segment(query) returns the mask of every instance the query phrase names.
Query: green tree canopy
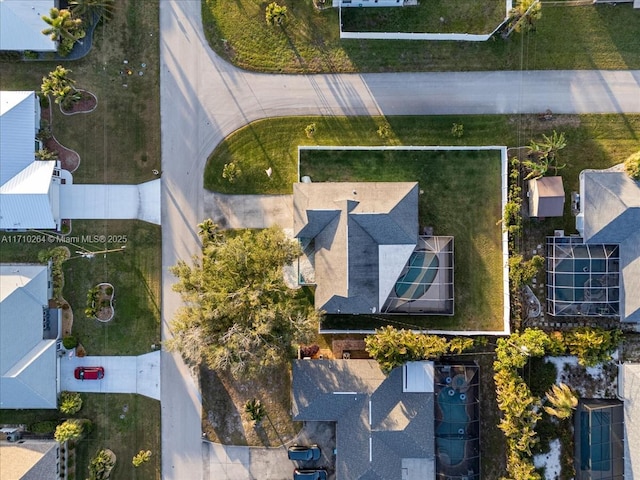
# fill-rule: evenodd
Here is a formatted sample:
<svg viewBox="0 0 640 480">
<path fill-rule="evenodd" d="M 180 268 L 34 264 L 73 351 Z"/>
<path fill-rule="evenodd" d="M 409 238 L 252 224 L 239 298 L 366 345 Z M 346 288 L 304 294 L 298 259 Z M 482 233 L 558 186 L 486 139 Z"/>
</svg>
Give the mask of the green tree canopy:
<svg viewBox="0 0 640 480">
<path fill-rule="evenodd" d="M 212 369 L 228 369 L 236 377 L 260 373 L 263 369 L 288 359 L 293 353 L 293 345 L 309 343 L 316 333 L 320 315 L 303 295 L 301 291 L 288 288 L 284 282 L 282 267 L 293 262 L 300 253 L 298 244 L 287 239 L 281 229 L 276 227 L 258 231 L 246 230 L 233 233 L 223 233 L 208 219 L 198 226 L 202 245 L 202 255 L 193 259 L 193 266 L 181 261 L 170 270 L 179 278 L 173 289 L 182 294 L 184 305 L 177 313 L 172 324 L 174 337 L 169 346 L 180 351 L 187 360 L 193 363 L 206 362 Z"/>
<path fill-rule="evenodd" d="M 115 4 L 114 0 L 73 0 L 69 2 L 72 11 L 75 16 L 85 18 L 92 24 L 94 23 L 94 19 L 99 21 L 101 18 L 110 19 L 112 16 L 115 9 Z"/>
<path fill-rule="evenodd" d="M 625 170 L 630 177 L 634 180 L 640 180 L 640 150 L 628 157 L 625 161 Z"/>
<path fill-rule="evenodd" d="M 565 333 L 564 338 L 565 343 L 570 354 L 577 356 L 579 364 L 586 366 L 593 366 L 597 364 L 611 359 L 611 353 L 616 349 L 621 338 L 621 331 L 617 330 L 605 330 L 601 328 L 581 327 Z"/>
<path fill-rule="evenodd" d="M 390 325 L 377 330 L 374 335 L 370 335 L 365 338 L 366 350 L 379 364 L 382 370 L 388 373 L 394 368 L 410 361 L 424 360 L 437 358 L 447 353 L 450 348 L 446 338 L 433 335 L 418 334 L 408 330 L 395 328 Z"/>
<path fill-rule="evenodd" d="M 271 3 L 267 5 L 265 12 L 265 17 L 267 24 L 276 26 L 274 25 L 282 26 L 286 21 L 288 15 L 286 6 L 282 6 L 275 2 L 271 2 Z"/>
</svg>

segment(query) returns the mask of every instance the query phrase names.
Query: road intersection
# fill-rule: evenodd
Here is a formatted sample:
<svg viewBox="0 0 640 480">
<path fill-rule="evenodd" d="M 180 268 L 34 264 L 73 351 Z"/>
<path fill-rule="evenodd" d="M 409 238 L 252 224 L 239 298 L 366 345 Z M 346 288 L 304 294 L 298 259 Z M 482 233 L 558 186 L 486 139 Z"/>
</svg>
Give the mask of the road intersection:
<svg viewBox="0 0 640 480">
<path fill-rule="evenodd" d="M 225 62 L 209 49 L 202 29 L 200 0 L 160 0 L 161 118 L 162 140 L 162 266 L 162 340 L 171 338 L 170 322 L 180 303 L 180 296 L 170 288 L 175 281 L 168 268 L 181 259 L 188 259 L 198 252 L 197 224 L 204 219 L 214 200 L 203 188 L 203 174 L 207 157 L 226 136 L 250 122 L 261 118 L 296 115 L 398 115 L 535 113 L 550 109 L 555 113 L 640 113 L 640 71 L 541 71 L 300 75 L 271 75 L 241 71 Z M 162 351 L 162 478 L 173 480 L 208 478 L 242 480 L 236 476 L 212 470 L 209 457 L 203 469 L 203 444 L 201 436 L 201 396 L 190 371 L 177 354 Z"/>
</svg>

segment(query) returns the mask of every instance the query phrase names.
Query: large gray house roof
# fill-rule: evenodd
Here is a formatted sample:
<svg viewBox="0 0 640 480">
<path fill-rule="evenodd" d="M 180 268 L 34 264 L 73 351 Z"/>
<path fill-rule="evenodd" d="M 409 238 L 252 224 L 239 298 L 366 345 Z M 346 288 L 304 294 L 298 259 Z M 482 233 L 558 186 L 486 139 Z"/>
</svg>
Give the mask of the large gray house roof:
<svg viewBox="0 0 640 480">
<path fill-rule="evenodd" d="M 610 171 L 586 170 L 580 173 L 581 199 L 581 214 L 583 218 L 582 235 L 586 243 L 620 244 L 620 317 L 623 322 L 640 322 L 640 250 L 640 182 L 632 180 L 626 173 L 619 171 Z"/>
<path fill-rule="evenodd" d="M 404 393 L 403 388 L 403 367 L 396 368 L 388 376 L 384 375 L 375 360 L 298 360 L 293 363 L 293 420 L 314 421 L 336 421 L 336 476 L 337 480 L 401 479 L 414 480 L 435 478 L 434 397 L 433 390 L 429 393 Z"/>
<path fill-rule="evenodd" d="M 329 313 L 370 313 L 381 309 L 379 276 L 383 275 L 397 278 L 416 245 L 418 236 L 418 184 L 414 182 L 397 182 L 391 183 L 373 182 L 330 183 L 294 183 L 294 236 L 315 243 L 316 308 Z M 397 255 L 381 255 L 380 246 L 397 246 Z"/>
<path fill-rule="evenodd" d="M 48 308 L 49 276 L 47 266 L 16 264 L 1 264 L 0 269 L 0 409 L 57 409 L 57 366 L 56 341 L 43 339 L 43 311 Z"/>
</svg>

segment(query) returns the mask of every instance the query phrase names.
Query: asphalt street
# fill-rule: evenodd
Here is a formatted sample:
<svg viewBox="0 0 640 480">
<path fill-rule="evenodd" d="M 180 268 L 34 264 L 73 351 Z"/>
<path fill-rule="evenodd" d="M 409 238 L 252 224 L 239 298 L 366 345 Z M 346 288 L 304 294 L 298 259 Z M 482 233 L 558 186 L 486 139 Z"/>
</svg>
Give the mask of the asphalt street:
<svg viewBox="0 0 640 480">
<path fill-rule="evenodd" d="M 170 322 L 180 303 L 180 297 L 171 289 L 174 279 L 168 269 L 180 259 L 188 260 L 198 252 L 197 224 L 203 220 L 212 202 L 203 187 L 203 172 L 207 157 L 224 137 L 251 121 L 267 117 L 294 115 L 406 115 L 504 113 L 534 113 L 550 109 L 555 113 L 640 113 L 640 71 L 567 71 L 416 73 L 322 75 L 272 75 L 244 72 L 224 62 L 209 49 L 202 30 L 200 0 L 160 0 L 161 117 L 162 139 L 162 268 L 162 340 L 171 338 Z M 201 409 L 199 390 L 189 370 L 177 355 L 163 352 L 161 377 L 162 413 L 162 467 L 164 479 L 226 478 L 210 474 L 210 468 L 203 469 L 203 446 L 200 427 Z M 248 466 L 244 471 L 247 479 L 252 478 Z"/>
</svg>

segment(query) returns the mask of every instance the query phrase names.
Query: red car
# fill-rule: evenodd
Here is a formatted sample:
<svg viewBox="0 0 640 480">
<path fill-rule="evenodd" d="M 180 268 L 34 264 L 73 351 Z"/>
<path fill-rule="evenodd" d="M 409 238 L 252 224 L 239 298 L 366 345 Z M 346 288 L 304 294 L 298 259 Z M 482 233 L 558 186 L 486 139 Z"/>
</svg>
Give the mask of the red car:
<svg viewBox="0 0 640 480">
<path fill-rule="evenodd" d="M 74 372 L 75 379 L 86 380 L 98 380 L 104 377 L 104 367 L 77 367 Z"/>
</svg>

